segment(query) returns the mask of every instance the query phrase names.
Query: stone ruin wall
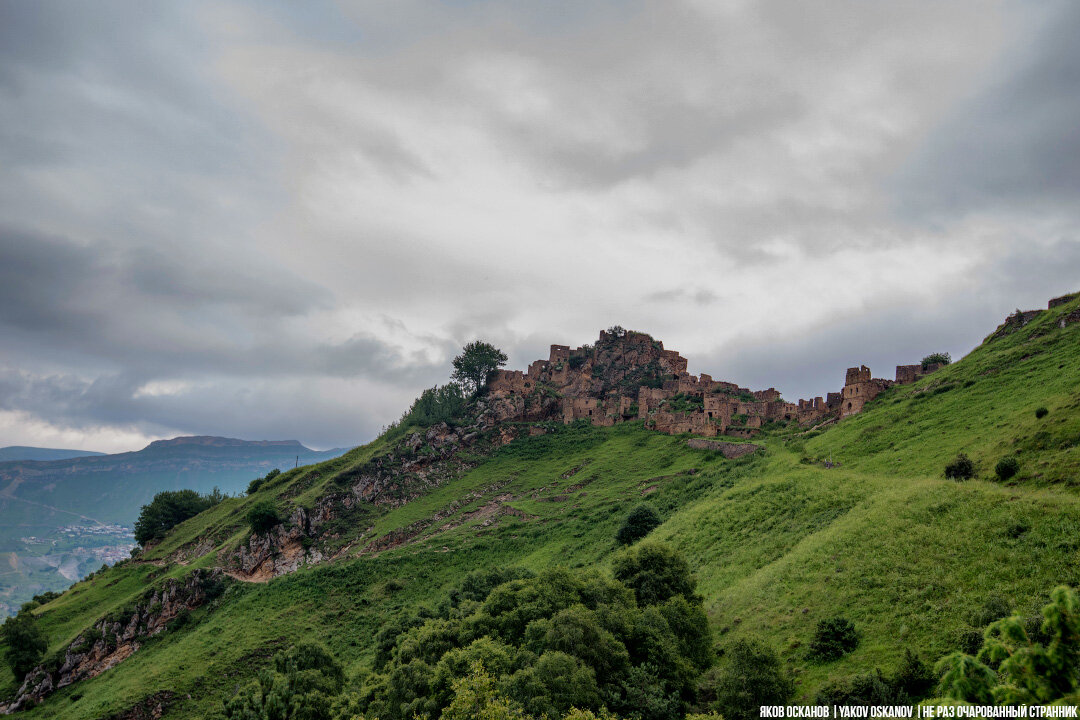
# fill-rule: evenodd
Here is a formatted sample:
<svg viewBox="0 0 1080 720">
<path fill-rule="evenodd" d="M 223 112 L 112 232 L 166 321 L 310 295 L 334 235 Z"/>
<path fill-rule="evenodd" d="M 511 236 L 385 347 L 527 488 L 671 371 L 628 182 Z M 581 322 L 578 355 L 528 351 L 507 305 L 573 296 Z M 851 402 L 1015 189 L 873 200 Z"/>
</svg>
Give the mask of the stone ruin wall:
<svg viewBox="0 0 1080 720">
<path fill-rule="evenodd" d="M 864 405 L 891 385 L 910 383 L 937 370 L 940 366 L 902 365 L 896 367 L 896 381 L 874 378 L 866 365 L 847 369 L 843 390 L 822 396 L 787 403 L 775 388 L 754 391 L 729 382 L 715 380 L 710 374 L 693 375 L 687 372 L 688 360 L 646 334 L 633 332 L 616 336 L 604 331 L 595 345 L 573 349 L 565 345 L 551 345 L 548 359 L 532 362 L 526 370 L 497 370 L 487 384 L 490 397 L 507 400 L 507 420 L 531 420 L 558 419 L 567 424 L 582 419 L 600 427 L 635 420 L 654 430 L 671 434 L 690 433 L 707 437 L 719 436 L 754 437 L 767 422 L 774 421 L 811 425 L 860 413 Z M 633 389 L 618 385 L 631 374 L 644 368 L 655 368 L 662 378 L 659 388 L 644 383 Z M 614 384 L 620 389 L 603 391 Z M 532 401 L 520 402 L 522 396 Z"/>
</svg>

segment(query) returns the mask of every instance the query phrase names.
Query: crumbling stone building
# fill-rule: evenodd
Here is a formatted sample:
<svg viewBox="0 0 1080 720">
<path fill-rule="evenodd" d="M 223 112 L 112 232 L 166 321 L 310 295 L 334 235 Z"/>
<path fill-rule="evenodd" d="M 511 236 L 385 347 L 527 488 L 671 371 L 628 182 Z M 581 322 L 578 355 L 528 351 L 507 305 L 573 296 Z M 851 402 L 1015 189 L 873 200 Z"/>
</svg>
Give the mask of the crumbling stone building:
<svg viewBox="0 0 1080 720">
<path fill-rule="evenodd" d="M 792 423 L 809 426 L 854 414 L 895 381 L 873 378 L 868 367 L 849 368 L 842 391 L 793 403 L 785 401 L 775 388 L 753 391 L 730 382 L 715 380 L 710 374 L 692 375 L 687 372 L 688 361 L 676 351 L 664 349 L 663 343 L 646 334 L 616 328 L 601 332 L 596 344 L 573 348 L 563 345 L 551 345 L 548 360 L 536 360 L 525 370 L 498 370 L 488 382 L 488 401 L 501 420 L 561 420 L 565 424 L 584 419 L 597 426 L 608 426 L 627 421 L 641 421 L 646 427 L 670 434 L 690 433 L 707 437 L 722 435 L 753 438 L 767 423 Z M 897 367 L 896 383 L 910 382 L 938 368 L 912 365 Z"/>
</svg>

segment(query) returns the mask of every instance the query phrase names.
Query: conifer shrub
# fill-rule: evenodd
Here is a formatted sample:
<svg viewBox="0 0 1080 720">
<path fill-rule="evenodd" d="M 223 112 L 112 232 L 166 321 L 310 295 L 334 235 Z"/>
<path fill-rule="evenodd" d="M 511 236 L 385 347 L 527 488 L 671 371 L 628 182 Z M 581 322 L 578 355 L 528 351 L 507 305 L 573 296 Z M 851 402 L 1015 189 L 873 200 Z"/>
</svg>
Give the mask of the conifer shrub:
<svg viewBox="0 0 1080 720">
<path fill-rule="evenodd" d="M 839 658 L 857 647 L 859 640 L 859 634 L 852 622 L 843 616 L 837 616 L 819 621 L 814 637 L 809 646 L 809 656 L 820 661 L 831 661 Z"/>
<path fill-rule="evenodd" d="M 964 453 L 959 453 L 953 460 L 946 464 L 944 474 L 946 478 L 959 481 L 969 479 L 975 476 L 976 470 L 974 462 Z"/>
<path fill-rule="evenodd" d="M 1019 461 L 1014 457 L 1009 457 L 1003 458 L 995 465 L 995 473 L 1000 481 L 1007 481 L 1016 475 L 1019 470 Z"/>
<path fill-rule="evenodd" d="M 1049 412 L 1047 408 L 1043 407 L 1038 407 L 1035 412 L 1036 419 L 1041 419 L 1046 416 Z"/>
<path fill-rule="evenodd" d="M 984 644 L 976 656 L 963 652 L 956 652 L 946 656 L 937 663 L 935 670 L 940 678 L 937 691 L 938 697 L 982 705 L 1042 705 L 1075 699 L 1080 688 L 1080 599 L 1072 588 L 1060 585 L 1050 593 L 1050 603 L 1043 607 L 1039 636 L 1028 634 L 1029 620 L 1015 615 L 997 620 L 986 628 Z"/>
<path fill-rule="evenodd" d="M 662 522 L 656 511 L 648 505 L 640 505 L 631 510 L 616 533 L 616 541 L 621 545 L 630 545 L 646 536 Z"/>
</svg>

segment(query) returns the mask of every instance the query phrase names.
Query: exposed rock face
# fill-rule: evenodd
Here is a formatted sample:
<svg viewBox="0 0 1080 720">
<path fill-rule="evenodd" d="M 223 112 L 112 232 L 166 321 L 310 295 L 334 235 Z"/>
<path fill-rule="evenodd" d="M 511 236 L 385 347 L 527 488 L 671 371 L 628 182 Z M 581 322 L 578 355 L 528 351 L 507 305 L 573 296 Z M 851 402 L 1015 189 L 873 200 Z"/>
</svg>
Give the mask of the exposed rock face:
<svg viewBox="0 0 1080 720">
<path fill-rule="evenodd" d="M 277 576 L 295 571 L 305 564 L 314 564 L 324 561 L 324 555 L 315 547 L 304 549 L 305 539 L 318 536 L 318 526 L 332 517 L 329 499 L 324 499 L 310 516 L 304 508 L 296 508 L 286 523 L 279 525 L 265 533 L 253 534 L 247 543 L 239 548 L 237 565 L 241 574 L 251 581 L 264 581 Z"/>
<path fill-rule="evenodd" d="M 221 570 L 196 569 L 182 581 L 169 579 L 141 599 L 131 611 L 105 617 L 81 634 L 66 649 L 62 657 L 40 665 L 28 674 L 12 702 L 0 706 L 0 713 L 9 714 L 25 708 L 28 703 L 36 703 L 55 690 L 85 679 L 95 677 L 123 661 L 138 650 L 146 639 L 163 631 L 169 623 L 183 613 L 199 607 L 220 594 L 224 582 Z"/>
<path fill-rule="evenodd" d="M 394 450 L 375 458 L 351 473 L 337 477 L 334 484 L 339 488 L 321 497 L 313 509 L 296 508 L 286 521 L 265 533 L 254 534 L 233 554 L 229 575 L 239 579 L 260 583 L 294 571 L 305 565 L 322 562 L 334 554 L 325 547 L 330 534 L 328 524 L 362 505 L 389 506 L 403 505 L 427 491 L 463 474 L 476 465 L 475 459 L 466 460 L 461 457 L 461 450 L 468 449 L 472 459 L 535 429 L 500 426 L 500 412 L 490 401 L 482 399 L 477 405 L 477 418 L 471 426 L 453 428 L 443 422 L 402 439 Z"/>
</svg>

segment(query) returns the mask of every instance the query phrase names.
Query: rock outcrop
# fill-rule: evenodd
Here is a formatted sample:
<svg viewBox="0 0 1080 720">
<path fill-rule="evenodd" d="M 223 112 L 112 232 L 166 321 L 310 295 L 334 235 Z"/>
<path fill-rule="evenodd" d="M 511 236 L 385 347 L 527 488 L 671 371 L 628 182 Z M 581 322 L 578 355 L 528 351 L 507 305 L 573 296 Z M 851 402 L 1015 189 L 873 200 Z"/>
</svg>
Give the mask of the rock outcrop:
<svg viewBox="0 0 1080 720">
<path fill-rule="evenodd" d="M 195 569 L 184 580 L 168 579 L 158 587 L 150 590 L 131 608 L 112 613 L 83 632 L 61 653 L 35 668 L 26 676 L 13 701 L 0 705 L 0 714 L 10 714 L 40 701 L 55 690 L 98 675 L 124 661 L 138 650 L 146 640 L 162 632 L 172 622 L 220 595 L 225 586 L 222 570 Z"/>
</svg>

